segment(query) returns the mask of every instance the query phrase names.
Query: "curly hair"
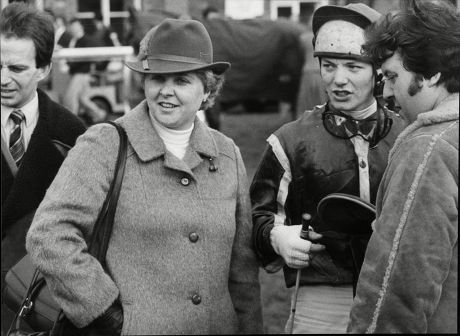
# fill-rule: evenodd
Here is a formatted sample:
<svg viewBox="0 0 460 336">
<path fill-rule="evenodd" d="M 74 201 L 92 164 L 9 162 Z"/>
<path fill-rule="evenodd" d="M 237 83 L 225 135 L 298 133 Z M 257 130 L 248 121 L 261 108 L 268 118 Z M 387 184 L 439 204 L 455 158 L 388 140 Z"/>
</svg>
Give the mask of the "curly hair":
<svg viewBox="0 0 460 336">
<path fill-rule="evenodd" d="M 211 108 L 214 104 L 216 99 L 220 92 L 223 86 L 224 82 L 224 74 L 217 74 L 210 70 L 198 70 L 194 72 L 202 82 L 204 86 L 204 91 L 210 93 L 207 100 L 203 102 L 200 108 L 204 110 Z"/>
<path fill-rule="evenodd" d="M 453 5 L 444 1 L 422 1 L 412 0 L 400 11 L 388 13 L 380 20 L 372 25 L 366 32 L 366 42 L 363 46 L 363 51 L 379 66 L 396 52 L 400 55 L 405 69 L 420 75 L 427 79 L 438 73 L 441 74 L 438 84 L 443 83 L 449 93 L 459 92 L 460 82 L 459 78 L 460 68 L 460 14 Z"/>
<path fill-rule="evenodd" d="M 1 12 L 0 23 L 0 34 L 7 38 L 31 39 L 34 44 L 36 52 L 35 60 L 37 69 L 50 64 L 54 48 L 55 38 L 52 17 L 48 13 L 38 10 L 31 5 L 19 2 L 14 2 L 5 7 Z"/>
</svg>

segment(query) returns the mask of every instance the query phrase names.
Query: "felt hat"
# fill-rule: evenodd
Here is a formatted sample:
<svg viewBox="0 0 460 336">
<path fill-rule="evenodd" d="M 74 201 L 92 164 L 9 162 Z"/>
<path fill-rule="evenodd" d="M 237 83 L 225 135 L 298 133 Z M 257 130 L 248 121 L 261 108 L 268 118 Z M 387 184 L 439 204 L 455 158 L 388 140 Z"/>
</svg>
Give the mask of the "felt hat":
<svg viewBox="0 0 460 336">
<path fill-rule="evenodd" d="M 187 20 L 171 19 L 167 18 L 148 32 L 140 43 L 140 49 L 137 62 L 126 62 L 126 64 L 131 70 L 142 73 L 150 73 L 161 74 L 187 72 L 191 71 L 209 69 L 218 74 L 222 74 L 230 67 L 230 63 L 226 62 L 213 62 L 213 48 L 210 36 L 203 24 L 195 20 Z"/>
</svg>

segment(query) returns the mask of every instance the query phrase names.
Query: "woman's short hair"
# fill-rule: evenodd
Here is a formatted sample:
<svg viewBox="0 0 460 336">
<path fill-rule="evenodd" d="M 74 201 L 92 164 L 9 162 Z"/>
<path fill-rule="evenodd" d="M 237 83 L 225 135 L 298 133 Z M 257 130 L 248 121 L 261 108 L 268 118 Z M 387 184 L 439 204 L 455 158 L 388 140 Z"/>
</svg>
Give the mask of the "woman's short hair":
<svg viewBox="0 0 460 336">
<path fill-rule="evenodd" d="M 14 2 L 5 7 L 1 12 L 0 23 L 0 33 L 7 38 L 31 39 L 34 44 L 36 52 L 36 67 L 39 68 L 49 65 L 51 62 L 55 42 L 53 21 L 51 15 L 45 12 L 38 10 L 31 5 L 20 2 Z"/>
<path fill-rule="evenodd" d="M 217 74 L 210 70 L 198 70 L 194 72 L 199 78 L 202 82 L 204 86 L 204 91 L 209 93 L 207 100 L 202 104 L 201 109 L 204 110 L 211 108 L 215 103 L 215 101 L 221 90 L 224 83 L 225 75 L 223 74 Z"/>
<path fill-rule="evenodd" d="M 445 1 L 412 1 L 403 10 L 389 13 L 380 21 L 372 25 L 370 29 L 366 31 L 367 40 L 363 47 L 364 52 L 379 66 L 396 52 L 400 54 L 404 66 L 407 70 L 421 75 L 427 79 L 439 72 L 441 75 L 438 84 L 444 83 L 448 93 L 459 92 L 460 54 L 460 15 L 454 6 Z"/>
</svg>

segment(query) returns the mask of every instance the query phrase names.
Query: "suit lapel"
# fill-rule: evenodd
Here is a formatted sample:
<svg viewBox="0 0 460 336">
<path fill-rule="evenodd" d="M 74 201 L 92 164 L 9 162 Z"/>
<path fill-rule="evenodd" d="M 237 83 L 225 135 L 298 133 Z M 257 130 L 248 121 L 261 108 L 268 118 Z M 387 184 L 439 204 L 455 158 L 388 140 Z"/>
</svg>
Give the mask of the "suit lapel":
<svg viewBox="0 0 460 336">
<path fill-rule="evenodd" d="M 37 208 L 60 166 L 63 160 L 62 156 L 54 146 L 47 131 L 47 114 L 46 109 L 41 109 L 39 115 L 38 121 L 33 133 L 21 165 L 13 182 L 9 191 L 4 194 L 2 188 L 2 215 L 3 229 L 24 215 Z M 11 172 L 2 170 L 2 181 L 8 177 Z M 2 156 L 2 163 L 4 159 Z"/>
<path fill-rule="evenodd" d="M 8 166 L 12 174 L 15 176 L 17 172 L 18 168 L 11 154 L 9 149 L 4 140 L 2 136 L 1 141 L 1 146 L 3 161 L 2 159 L 2 164 L 6 163 Z M 6 170 L 6 166 L 1 166 L 5 167 Z"/>
</svg>

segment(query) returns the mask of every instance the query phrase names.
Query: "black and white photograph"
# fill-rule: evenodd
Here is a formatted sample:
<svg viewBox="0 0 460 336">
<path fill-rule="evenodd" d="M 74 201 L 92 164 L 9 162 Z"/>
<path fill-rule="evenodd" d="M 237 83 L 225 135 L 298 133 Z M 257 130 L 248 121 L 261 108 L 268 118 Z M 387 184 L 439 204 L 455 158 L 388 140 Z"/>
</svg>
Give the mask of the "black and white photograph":
<svg viewBox="0 0 460 336">
<path fill-rule="evenodd" d="M 1 336 L 231 335 L 242 334 L 458 334 L 458 204 L 460 53 L 460 0 L 0 0 L 0 40 L 2 161 L 1 166 Z"/>
</svg>

